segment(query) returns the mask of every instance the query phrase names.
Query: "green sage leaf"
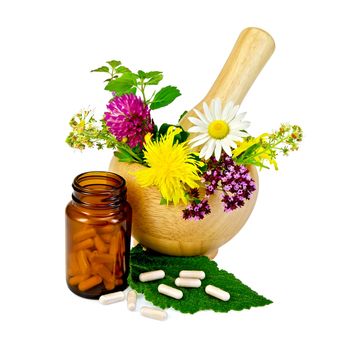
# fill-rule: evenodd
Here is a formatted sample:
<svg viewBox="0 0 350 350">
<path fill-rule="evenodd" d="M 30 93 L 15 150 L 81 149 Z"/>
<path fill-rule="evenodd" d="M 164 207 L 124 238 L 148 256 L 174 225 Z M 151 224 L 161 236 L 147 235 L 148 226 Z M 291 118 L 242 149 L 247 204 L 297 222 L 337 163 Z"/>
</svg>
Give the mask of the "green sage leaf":
<svg viewBox="0 0 350 350">
<path fill-rule="evenodd" d="M 195 313 L 201 310 L 212 310 L 218 312 L 227 312 L 231 310 L 239 311 L 245 309 L 267 305 L 273 302 L 260 295 L 245 285 L 232 274 L 223 270 L 219 269 L 216 263 L 204 256 L 188 257 L 176 257 L 163 255 L 149 250 L 143 251 L 141 245 L 138 245 L 131 250 L 130 259 L 130 273 L 128 279 L 130 287 L 143 294 L 148 301 L 161 308 L 165 309 L 171 307 L 183 313 Z M 200 288 L 180 288 L 183 292 L 183 298 L 178 300 L 168 297 L 159 293 L 157 289 L 159 284 L 163 283 L 170 286 L 175 286 L 175 279 L 178 277 L 181 270 L 201 270 L 205 272 L 206 276 Z M 230 299 L 225 302 L 215 298 L 205 293 L 205 288 L 209 283 L 226 291 L 230 294 Z M 165 271 L 165 278 L 156 281 L 146 282 L 139 282 L 139 273 L 161 269 Z"/>
</svg>

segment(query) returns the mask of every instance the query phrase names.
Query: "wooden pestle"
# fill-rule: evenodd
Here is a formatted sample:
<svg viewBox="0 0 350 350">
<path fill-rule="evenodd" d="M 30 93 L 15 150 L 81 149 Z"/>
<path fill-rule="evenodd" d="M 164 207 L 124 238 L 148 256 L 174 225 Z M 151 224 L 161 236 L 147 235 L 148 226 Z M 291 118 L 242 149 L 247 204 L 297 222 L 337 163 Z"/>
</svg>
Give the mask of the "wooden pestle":
<svg viewBox="0 0 350 350">
<path fill-rule="evenodd" d="M 204 101 L 209 105 L 212 99 L 216 98 L 220 98 L 223 104 L 231 100 L 236 104 L 241 104 L 247 92 L 274 51 L 275 45 L 273 38 L 268 33 L 261 29 L 257 28 L 245 28 L 241 33 L 227 60 L 215 82 L 204 99 L 194 107 L 200 111 L 203 111 L 202 105 Z M 188 119 L 189 116 L 195 116 L 194 110 L 190 110 L 180 121 L 180 125 L 186 130 L 193 125 Z"/>
</svg>

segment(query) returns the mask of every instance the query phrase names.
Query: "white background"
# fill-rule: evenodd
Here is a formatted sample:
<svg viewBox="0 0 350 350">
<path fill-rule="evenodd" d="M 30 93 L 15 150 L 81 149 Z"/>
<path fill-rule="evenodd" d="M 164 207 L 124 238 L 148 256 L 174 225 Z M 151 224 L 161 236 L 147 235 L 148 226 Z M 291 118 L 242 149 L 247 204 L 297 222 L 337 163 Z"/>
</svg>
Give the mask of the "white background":
<svg viewBox="0 0 350 350">
<path fill-rule="evenodd" d="M 349 258 L 349 150 L 349 40 L 350 24 L 346 1 L 158 1 L 31 1 L 0 2 L 1 173 L 1 250 L 0 349 L 111 349 L 115 348 L 166 349 L 182 348 L 215 349 L 349 349 Z M 253 123 L 250 132 L 256 134 L 276 128 L 283 121 L 301 124 L 306 134 L 300 151 L 280 161 L 280 171 L 264 171 L 260 174 L 261 188 L 256 207 L 250 219 L 239 235 L 221 249 L 216 261 L 254 289 L 275 302 L 271 305 L 246 311 L 217 314 L 209 311 L 187 316 L 170 310 L 167 322 L 153 321 L 127 311 L 124 303 L 104 307 L 97 302 L 78 298 L 66 288 L 64 275 L 64 208 L 71 195 L 71 183 L 74 176 L 87 170 L 107 170 L 111 152 L 90 151 L 82 153 L 72 150 L 64 143 L 71 115 L 84 106 L 95 107 L 98 115 L 102 114 L 109 96 L 103 89 L 103 75 L 88 72 L 111 59 L 119 59 L 132 69 L 161 70 L 165 73 L 164 84 L 178 85 L 183 95 L 170 107 L 154 115 L 158 122 L 166 120 L 175 122 L 183 110 L 192 108 L 205 94 L 218 74 L 240 31 L 249 26 L 258 26 L 268 31 L 276 40 L 276 51 L 248 94 L 241 108 Z"/>
</svg>

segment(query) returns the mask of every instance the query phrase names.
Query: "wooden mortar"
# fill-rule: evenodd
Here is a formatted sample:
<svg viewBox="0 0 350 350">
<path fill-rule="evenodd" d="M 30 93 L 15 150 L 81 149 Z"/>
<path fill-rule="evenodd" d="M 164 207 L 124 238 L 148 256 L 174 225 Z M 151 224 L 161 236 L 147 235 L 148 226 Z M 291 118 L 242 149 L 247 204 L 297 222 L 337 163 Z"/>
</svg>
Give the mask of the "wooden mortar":
<svg viewBox="0 0 350 350">
<path fill-rule="evenodd" d="M 127 180 L 128 200 L 133 210 L 133 223 L 132 234 L 135 239 L 145 246 L 161 253 L 176 256 L 185 256 L 206 255 L 212 258 L 217 254 L 218 248 L 235 236 L 246 222 L 254 207 L 257 198 L 258 188 L 258 175 L 255 167 L 249 167 L 250 173 L 257 185 L 257 189 L 250 200 L 247 200 L 244 206 L 229 213 L 224 212 L 220 199 L 221 191 L 217 191 L 210 199 L 211 214 L 200 221 L 182 220 L 182 211 L 186 206 L 160 205 L 161 195 L 156 187 L 141 188 L 132 174 L 143 167 L 138 164 L 120 163 L 117 158 L 113 157 L 109 167 L 110 171 L 117 173 Z M 202 104 L 205 100 L 209 105 L 213 98 L 219 97 L 224 105 L 228 100 L 240 104 L 254 81 L 272 54 L 275 46 L 272 37 L 263 30 L 256 28 L 247 28 L 240 35 L 222 70 L 205 98 L 194 107 L 202 112 Z M 191 109 L 179 123 L 186 129 L 193 126 L 187 117 L 196 115 Z"/>
</svg>

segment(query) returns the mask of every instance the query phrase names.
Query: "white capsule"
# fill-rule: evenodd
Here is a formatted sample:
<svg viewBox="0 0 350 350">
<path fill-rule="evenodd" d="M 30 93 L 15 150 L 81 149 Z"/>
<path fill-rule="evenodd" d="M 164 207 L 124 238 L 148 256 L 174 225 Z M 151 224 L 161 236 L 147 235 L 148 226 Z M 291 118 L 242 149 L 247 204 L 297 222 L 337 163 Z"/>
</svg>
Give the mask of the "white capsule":
<svg viewBox="0 0 350 350">
<path fill-rule="evenodd" d="M 205 278 L 205 273 L 204 271 L 194 270 L 184 270 L 179 272 L 179 277 L 184 278 L 192 278 L 201 279 L 201 280 Z"/>
<path fill-rule="evenodd" d="M 165 277 L 165 272 L 162 270 L 154 270 L 156 271 L 151 271 L 142 273 L 139 275 L 139 279 L 141 282 L 145 282 L 157 280 L 161 279 Z"/>
<path fill-rule="evenodd" d="M 160 284 L 158 287 L 158 292 L 165 295 L 169 296 L 176 299 L 181 299 L 183 296 L 183 292 L 180 290 L 169 286 L 164 284 Z"/>
<path fill-rule="evenodd" d="M 132 290 L 130 290 L 127 295 L 127 306 L 130 311 L 134 311 L 136 308 L 137 295 L 136 291 Z"/>
<path fill-rule="evenodd" d="M 205 292 L 210 295 L 219 299 L 223 301 L 228 301 L 230 298 L 230 294 L 227 292 L 219 288 L 212 285 L 207 285 L 205 289 Z"/>
<path fill-rule="evenodd" d="M 99 300 L 101 304 L 106 305 L 114 303 L 121 301 L 125 299 L 125 296 L 123 292 L 121 291 L 117 292 L 107 294 L 100 296 Z"/>
<path fill-rule="evenodd" d="M 201 281 L 200 279 L 188 278 L 176 278 L 175 283 L 176 286 L 181 287 L 199 288 L 201 285 Z"/>
<path fill-rule="evenodd" d="M 143 316 L 154 319 L 159 320 L 165 320 L 167 317 L 167 312 L 163 310 L 150 307 L 142 307 L 140 311 Z"/>
</svg>

